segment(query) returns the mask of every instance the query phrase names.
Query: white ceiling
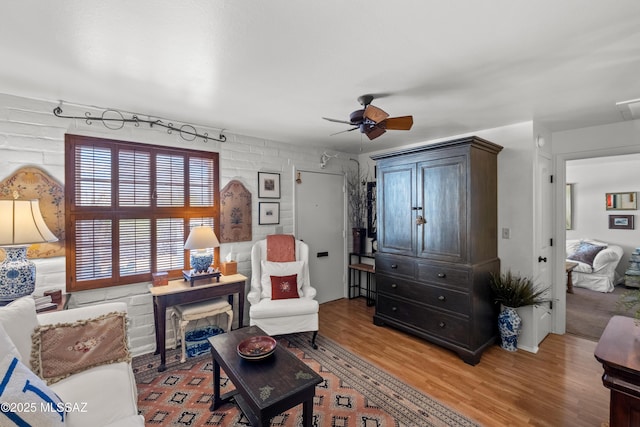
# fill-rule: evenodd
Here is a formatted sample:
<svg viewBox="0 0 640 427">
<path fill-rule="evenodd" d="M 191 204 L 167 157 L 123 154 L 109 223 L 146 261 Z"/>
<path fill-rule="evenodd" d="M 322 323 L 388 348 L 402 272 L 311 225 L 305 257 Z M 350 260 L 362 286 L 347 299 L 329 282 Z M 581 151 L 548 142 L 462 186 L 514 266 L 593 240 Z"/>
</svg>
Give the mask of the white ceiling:
<svg viewBox="0 0 640 427">
<path fill-rule="evenodd" d="M 597 1 L 571 0 L 393 0 L 268 0 L 134 0 L 3 0 L 0 10 L 4 19 L 0 28 L 0 92 L 16 95 L 117 109 L 291 143 L 315 145 L 342 151 L 371 151 L 535 119 L 555 131 L 622 121 L 616 102 L 640 98 L 640 2 L 636 0 Z M 372 102 L 393 116 L 414 115 L 414 125 L 411 131 L 390 131 L 372 142 L 357 131 L 328 136 L 350 126 L 321 120 L 321 116 L 347 120 L 350 113 L 360 107 L 355 99 L 366 93 L 387 95 Z"/>
</svg>

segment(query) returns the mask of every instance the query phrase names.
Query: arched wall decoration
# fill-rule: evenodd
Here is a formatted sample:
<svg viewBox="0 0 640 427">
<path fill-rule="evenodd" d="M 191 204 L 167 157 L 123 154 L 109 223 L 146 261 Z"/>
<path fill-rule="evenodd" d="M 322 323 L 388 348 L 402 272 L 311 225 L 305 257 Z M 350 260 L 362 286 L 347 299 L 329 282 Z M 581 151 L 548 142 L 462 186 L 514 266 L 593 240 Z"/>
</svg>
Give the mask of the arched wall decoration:
<svg viewBox="0 0 640 427">
<path fill-rule="evenodd" d="M 252 231 L 251 194 L 239 180 L 232 180 L 220 191 L 220 243 L 228 243 L 252 240 Z"/>
<path fill-rule="evenodd" d="M 0 182 L 0 199 L 13 199 L 16 192 L 22 200 L 39 199 L 39 205 L 44 221 L 48 227 L 58 238 L 58 242 L 31 245 L 27 252 L 27 258 L 44 258 L 65 256 L 65 226 L 64 203 L 64 187 L 59 182 L 42 170 L 36 167 L 24 167 L 19 169 L 11 175 Z M 0 251 L 0 261 L 5 258 L 4 251 Z"/>
</svg>

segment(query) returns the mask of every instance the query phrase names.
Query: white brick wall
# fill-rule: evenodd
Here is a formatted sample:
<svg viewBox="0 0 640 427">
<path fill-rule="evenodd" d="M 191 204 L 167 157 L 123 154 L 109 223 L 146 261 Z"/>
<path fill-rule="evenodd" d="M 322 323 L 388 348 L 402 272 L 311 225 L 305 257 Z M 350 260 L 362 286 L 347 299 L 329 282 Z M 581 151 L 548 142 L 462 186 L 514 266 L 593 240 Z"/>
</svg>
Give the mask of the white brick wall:
<svg viewBox="0 0 640 427">
<path fill-rule="evenodd" d="M 38 166 L 64 184 L 64 133 L 71 133 L 170 146 L 220 152 L 220 183 L 221 188 L 234 178 L 239 180 L 252 192 L 253 241 L 257 241 L 274 232 L 294 233 L 293 197 L 295 169 L 319 170 L 320 157 L 324 151 L 336 154 L 333 150 L 321 147 L 312 148 L 226 133 L 227 142 L 183 141 L 176 133 L 167 134 L 165 130 L 142 125 L 138 128 L 128 124 L 119 130 L 109 130 L 99 123 L 89 125 L 83 120 L 62 119 L 54 116 L 52 111 L 59 103 L 0 94 L 0 178 L 4 178 L 23 166 Z M 126 301 L 130 316 L 129 335 L 133 355 L 155 351 L 152 299 L 148 291 L 148 282 L 134 285 L 74 293 L 70 302 L 71 307 L 95 304 L 107 301 Z M 280 226 L 258 225 L 257 171 L 281 173 Z M 49 289 L 65 287 L 65 257 L 35 260 L 37 267 L 36 293 L 41 293 Z M 252 242 L 222 244 L 220 252 L 223 260 L 230 252 L 238 262 L 238 272 L 250 278 L 250 251 Z M 326 171 L 340 172 L 353 166 L 348 154 L 340 153 L 339 157 L 327 165 Z M 64 115 L 82 116 L 93 109 L 63 104 Z M 174 337 L 170 326 L 167 331 L 167 345 L 173 345 Z M 210 135 L 217 135 L 219 131 L 195 125 L 199 130 L 208 131 Z M 248 322 L 248 304 L 245 304 L 245 322 Z M 93 116 L 100 116 L 100 111 L 93 111 Z M 237 315 L 233 322 L 237 325 Z"/>
</svg>

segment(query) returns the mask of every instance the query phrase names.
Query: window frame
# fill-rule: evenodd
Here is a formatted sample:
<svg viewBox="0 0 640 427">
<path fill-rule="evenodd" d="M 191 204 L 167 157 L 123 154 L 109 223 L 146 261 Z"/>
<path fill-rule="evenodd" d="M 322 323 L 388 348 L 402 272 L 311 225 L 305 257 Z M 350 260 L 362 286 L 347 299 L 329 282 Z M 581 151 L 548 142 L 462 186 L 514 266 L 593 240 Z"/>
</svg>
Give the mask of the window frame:
<svg viewBox="0 0 640 427">
<path fill-rule="evenodd" d="M 157 246 L 156 219 L 167 218 L 183 218 L 184 236 L 185 241 L 191 227 L 190 220 L 200 218 L 212 218 L 215 235 L 220 236 L 219 223 L 220 214 L 219 185 L 220 168 L 219 163 L 219 153 L 214 152 L 123 141 L 78 135 L 65 134 L 65 222 L 66 288 L 67 292 L 104 288 L 152 281 L 152 273 L 157 272 Z M 76 245 L 75 222 L 85 219 L 104 219 L 111 219 L 111 277 L 86 280 L 76 280 Z M 111 202 L 109 206 L 76 206 L 76 147 L 82 146 L 105 147 L 111 150 L 110 166 L 111 170 Z M 151 156 L 150 167 L 149 206 L 118 206 L 119 198 L 119 149 L 149 152 Z M 149 272 L 121 276 L 120 265 L 120 240 L 119 219 L 151 219 L 150 242 L 151 263 Z M 157 186 L 155 157 L 160 154 L 184 157 L 184 206 L 157 207 L 154 195 Z M 210 159 L 213 163 L 212 206 L 190 206 L 189 168 L 190 158 Z M 167 271 L 170 279 L 182 278 L 182 270 L 190 270 L 189 251 L 185 250 L 183 267 Z M 214 248 L 214 266 L 219 266 L 219 248 Z"/>
</svg>

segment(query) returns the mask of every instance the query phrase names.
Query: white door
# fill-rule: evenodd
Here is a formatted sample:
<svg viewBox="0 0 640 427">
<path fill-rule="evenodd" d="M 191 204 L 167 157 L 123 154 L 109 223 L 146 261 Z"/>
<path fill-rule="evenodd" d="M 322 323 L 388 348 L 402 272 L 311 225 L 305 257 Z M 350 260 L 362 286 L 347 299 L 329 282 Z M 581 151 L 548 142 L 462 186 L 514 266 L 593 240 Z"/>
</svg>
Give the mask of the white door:
<svg viewBox="0 0 640 427">
<path fill-rule="evenodd" d="M 553 231 L 552 224 L 553 212 L 553 183 L 551 182 L 552 166 L 550 155 L 538 149 L 536 162 L 535 217 L 535 243 L 534 277 L 534 284 L 539 288 L 549 288 L 546 298 L 551 300 L 553 293 L 551 286 L 553 270 L 553 252 L 552 243 Z M 534 311 L 537 324 L 535 340 L 535 345 L 542 341 L 551 330 L 552 322 L 550 303 L 546 303 Z"/>
<path fill-rule="evenodd" d="M 317 301 L 321 303 L 342 298 L 346 296 L 344 276 L 346 259 L 344 229 L 345 220 L 344 197 L 344 176 L 339 174 L 297 171 L 300 182 L 295 184 L 296 237 L 309 245 L 309 268 L 311 285 L 317 290 Z"/>
</svg>

